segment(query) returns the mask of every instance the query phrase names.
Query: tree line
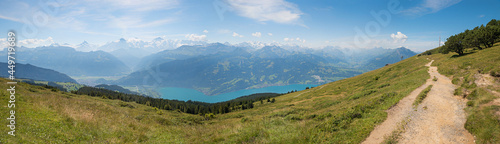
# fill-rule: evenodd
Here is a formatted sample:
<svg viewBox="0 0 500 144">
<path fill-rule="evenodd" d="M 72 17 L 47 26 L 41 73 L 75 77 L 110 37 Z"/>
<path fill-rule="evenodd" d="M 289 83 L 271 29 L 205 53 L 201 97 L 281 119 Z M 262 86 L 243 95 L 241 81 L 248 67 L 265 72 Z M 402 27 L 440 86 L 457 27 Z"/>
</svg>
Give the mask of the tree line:
<svg viewBox="0 0 500 144">
<path fill-rule="evenodd" d="M 240 110 L 242 110 L 254 108 L 254 102 L 260 101 L 262 105 L 264 99 L 265 101 L 274 103 L 275 99 L 273 98 L 282 94 L 274 93 L 266 93 L 254 94 L 247 96 L 241 97 L 230 101 L 214 103 L 208 103 L 188 100 L 187 102 L 183 101 L 163 99 L 159 98 L 155 98 L 139 95 L 122 93 L 102 88 L 88 87 L 83 87 L 76 91 L 71 92 L 75 94 L 86 95 L 94 97 L 100 97 L 106 99 L 110 99 L 119 100 L 127 102 L 134 102 L 142 104 L 160 109 L 176 111 L 193 114 L 205 115 L 206 114 L 222 114 Z"/>
<path fill-rule="evenodd" d="M 450 52 L 455 52 L 463 56 L 465 48 L 476 48 L 480 50 L 486 48 L 492 47 L 495 42 L 497 42 L 500 37 L 500 20 L 492 19 L 486 26 L 482 25 L 478 26 L 471 30 L 466 30 L 463 32 L 449 37 L 445 43 L 445 45 L 439 49 L 439 52 L 446 54 Z"/>
</svg>

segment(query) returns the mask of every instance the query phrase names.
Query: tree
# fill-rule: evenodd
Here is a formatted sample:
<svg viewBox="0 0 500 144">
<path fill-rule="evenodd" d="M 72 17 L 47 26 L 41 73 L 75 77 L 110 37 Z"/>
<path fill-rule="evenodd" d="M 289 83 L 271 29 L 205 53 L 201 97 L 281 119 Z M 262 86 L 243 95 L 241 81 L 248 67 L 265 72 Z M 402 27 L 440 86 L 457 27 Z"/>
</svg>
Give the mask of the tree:
<svg viewBox="0 0 500 144">
<path fill-rule="evenodd" d="M 458 53 L 459 55 L 463 55 L 464 53 L 463 38 L 464 34 L 462 33 L 452 36 L 450 36 L 445 43 L 445 46 L 442 47 L 441 52 L 446 54 L 447 53 L 451 51 Z"/>
<path fill-rule="evenodd" d="M 271 103 L 274 103 L 275 101 L 274 97 L 271 101 Z"/>
<path fill-rule="evenodd" d="M 500 26 L 500 20 L 492 19 L 491 21 L 487 23 L 487 26 Z"/>
<path fill-rule="evenodd" d="M 495 36 L 495 28 L 492 27 L 494 26 L 485 26 L 487 27 L 482 26 L 480 29 L 480 37 L 481 37 L 483 41 L 482 41 L 486 48 L 491 47 L 492 47 L 494 43 L 498 36 Z"/>
<path fill-rule="evenodd" d="M 472 30 L 467 30 L 463 33 L 465 33 L 464 42 L 466 47 L 477 47 L 480 51 L 482 48 L 480 47 L 479 34 L 479 27 L 476 27 Z"/>
</svg>

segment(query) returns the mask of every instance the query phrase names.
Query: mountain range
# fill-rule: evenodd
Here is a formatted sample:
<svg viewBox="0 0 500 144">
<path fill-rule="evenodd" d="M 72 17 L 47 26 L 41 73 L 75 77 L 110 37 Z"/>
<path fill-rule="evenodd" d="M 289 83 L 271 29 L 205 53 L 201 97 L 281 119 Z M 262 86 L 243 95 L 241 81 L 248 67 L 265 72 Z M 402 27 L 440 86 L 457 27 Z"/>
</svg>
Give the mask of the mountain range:
<svg viewBox="0 0 500 144">
<path fill-rule="evenodd" d="M 400 61 L 402 55 L 404 59 L 416 54 L 405 48 L 391 49 L 370 49 L 367 51 L 362 51 L 354 52 L 349 55 L 344 54 L 342 49 L 331 48 L 318 50 L 311 49 L 305 52 L 291 51 L 285 49 L 277 46 L 266 46 L 260 49 L 256 49 L 245 47 L 229 46 L 221 43 L 214 43 L 207 45 L 182 46 L 177 49 L 171 50 L 166 50 L 143 58 L 140 65 L 144 66 L 137 71 L 112 83 L 122 85 L 154 85 L 162 87 L 180 87 L 196 89 L 210 95 L 224 93 L 243 89 L 269 86 L 295 84 L 320 84 L 358 75 L 365 70 L 375 69 L 390 64 Z"/>
<path fill-rule="evenodd" d="M 195 45 L 182 45 L 175 49 L 161 50 L 162 45 L 172 44 L 175 42 L 158 38 L 149 42 L 120 39 L 120 40 L 108 43 L 96 49 L 95 45 L 90 44 L 85 41 L 75 48 L 66 46 L 54 45 L 35 48 L 20 48 L 18 54 L 18 62 L 31 64 L 36 66 L 50 69 L 64 73 L 71 76 L 126 76 L 115 81 L 99 81 L 106 84 L 114 84 L 131 86 L 144 85 L 154 85 L 162 87 L 180 87 L 196 89 L 210 95 L 224 93 L 243 89 L 292 84 L 321 84 L 357 75 L 370 70 L 376 69 L 412 56 L 417 53 L 403 47 L 395 49 L 374 48 L 370 49 L 348 49 L 336 47 L 326 47 L 321 49 L 303 48 L 296 46 L 264 46 L 260 48 L 255 48 L 262 45 L 249 43 L 233 45 L 218 43 L 206 43 Z M 88 52 L 78 51 L 78 49 L 93 50 Z M 97 49 L 105 49 L 109 52 L 103 51 Z M 2 54 L 6 54 L 5 48 Z"/>
<path fill-rule="evenodd" d="M 65 74 L 53 70 L 37 67 L 30 64 L 26 64 L 16 63 L 14 68 L 15 72 L 14 75 L 16 79 L 29 79 L 42 81 L 59 82 L 68 82 L 77 83 L 75 80 Z M 2 68 L 2 72 L 0 72 L 0 77 L 4 77 L 7 78 L 11 75 L 7 72 L 11 69 L 7 68 L 8 64 L 3 62 L 0 62 L 0 67 Z"/>
<path fill-rule="evenodd" d="M 123 75 L 129 73 L 131 70 L 121 61 L 114 56 L 104 51 L 93 51 L 87 52 L 77 51 L 71 47 L 55 45 L 47 46 L 33 48 L 29 48 L 21 47 L 16 50 L 16 62 L 34 65 L 40 67 L 50 69 L 72 76 L 108 76 Z M 4 49 L 0 56 L 6 57 L 7 53 L 7 49 Z M 0 62 L 5 62 L 8 60 L 3 58 Z"/>
</svg>

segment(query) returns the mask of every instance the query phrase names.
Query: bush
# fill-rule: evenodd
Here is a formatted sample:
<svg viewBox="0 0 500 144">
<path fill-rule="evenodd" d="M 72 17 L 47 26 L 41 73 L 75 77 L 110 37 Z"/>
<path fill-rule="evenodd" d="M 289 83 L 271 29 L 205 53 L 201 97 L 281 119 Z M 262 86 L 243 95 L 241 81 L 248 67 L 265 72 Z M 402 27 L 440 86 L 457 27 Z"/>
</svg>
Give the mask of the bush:
<svg viewBox="0 0 500 144">
<path fill-rule="evenodd" d="M 491 70 L 490 73 L 491 76 L 496 77 L 500 77 L 500 72 L 497 72 L 493 70 Z"/>
<path fill-rule="evenodd" d="M 478 92 L 475 88 L 470 94 L 465 97 L 469 100 L 475 100 L 476 99 L 478 95 Z"/>
<path fill-rule="evenodd" d="M 206 114 L 205 115 L 205 119 L 208 120 L 215 118 L 215 115 L 212 113 L 208 113 Z"/>
<path fill-rule="evenodd" d="M 248 118 L 244 117 L 240 120 L 242 123 L 243 123 L 249 120 Z"/>
<path fill-rule="evenodd" d="M 312 119 L 317 117 L 319 115 L 315 114 L 310 115 L 306 116 L 306 119 Z"/>
<path fill-rule="evenodd" d="M 158 110 L 155 112 L 159 115 L 162 115 L 163 113 L 163 111 L 162 110 Z"/>
<path fill-rule="evenodd" d="M 460 79 L 456 77 L 454 79 L 453 77 L 452 83 L 456 85 L 460 82 Z"/>
<path fill-rule="evenodd" d="M 122 101 L 120 101 L 119 104 L 122 108 L 123 107 L 135 108 L 135 107 L 129 104 Z"/>
<path fill-rule="evenodd" d="M 467 104 L 467 106 L 472 107 L 474 105 L 473 101 L 468 101 Z"/>
<path fill-rule="evenodd" d="M 454 95 L 458 96 L 462 95 L 462 88 L 461 87 L 454 90 Z"/>
<path fill-rule="evenodd" d="M 301 115 L 295 114 L 289 114 L 291 115 L 287 115 L 285 118 L 285 120 L 294 121 L 298 120 L 302 120 L 303 119 L 299 116 Z"/>
</svg>

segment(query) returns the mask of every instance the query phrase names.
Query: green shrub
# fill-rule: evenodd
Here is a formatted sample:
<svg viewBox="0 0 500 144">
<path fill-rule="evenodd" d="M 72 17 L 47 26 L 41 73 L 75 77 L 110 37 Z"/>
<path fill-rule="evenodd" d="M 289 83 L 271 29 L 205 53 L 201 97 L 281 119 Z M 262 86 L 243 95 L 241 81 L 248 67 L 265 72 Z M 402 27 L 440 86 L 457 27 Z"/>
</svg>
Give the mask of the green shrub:
<svg viewBox="0 0 500 144">
<path fill-rule="evenodd" d="M 292 114 L 288 115 L 283 119 L 291 121 L 302 120 L 302 117 L 300 115 L 296 114 Z"/>
<path fill-rule="evenodd" d="M 414 106 L 418 106 L 426 97 L 429 91 L 432 89 L 433 85 L 430 85 L 422 91 L 417 97 L 414 103 L 413 104 Z"/>
<path fill-rule="evenodd" d="M 123 107 L 136 108 L 128 103 L 121 101 L 120 100 L 119 104 L 122 108 Z"/>
<path fill-rule="evenodd" d="M 467 104 L 467 106 L 472 107 L 474 105 L 473 101 L 468 101 Z"/>
<path fill-rule="evenodd" d="M 454 77 L 456 78 L 453 78 L 452 83 L 456 85 L 460 82 L 460 79 L 458 77 Z"/>
<path fill-rule="evenodd" d="M 330 113 L 325 113 L 327 114 L 322 114 L 314 118 L 316 120 L 324 120 L 326 118 L 332 117 L 332 114 Z"/>
<path fill-rule="evenodd" d="M 383 84 L 378 87 L 380 89 L 391 85 L 388 83 L 387 84 Z"/>
<path fill-rule="evenodd" d="M 215 118 L 215 115 L 212 113 L 208 113 L 206 114 L 205 115 L 205 119 L 208 120 Z"/>
<path fill-rule="evenodd" d="M 454 90 L 454 95 L 459 96 L 463 95 L 462 94 L 462 89 L 464 88 L 460 87 Z"/>
<path fill-rule="evenodd" d="M 474 89 L 469 95 L 468 94 L 466 98 L 469 100 L 475 100 L 477 98 L 478 94 L 478 93 L 477 89 Z"/>
<path fill-rule="evenodd" d="M 315 114 L 310 114 L 312 115 L 308 115 L 304 118 L 308 119 L 312 119 L 317 117 L 319 115 Z"/>
<path fill-rule="evenodd" d="M 249 120 L 248 118 L 244 117 L 240 120 L 242 123 L 243 123 Z"/>
</svg>

